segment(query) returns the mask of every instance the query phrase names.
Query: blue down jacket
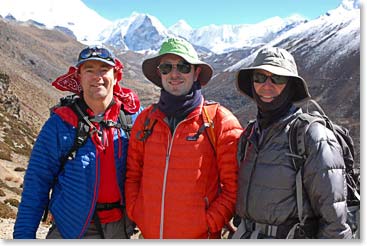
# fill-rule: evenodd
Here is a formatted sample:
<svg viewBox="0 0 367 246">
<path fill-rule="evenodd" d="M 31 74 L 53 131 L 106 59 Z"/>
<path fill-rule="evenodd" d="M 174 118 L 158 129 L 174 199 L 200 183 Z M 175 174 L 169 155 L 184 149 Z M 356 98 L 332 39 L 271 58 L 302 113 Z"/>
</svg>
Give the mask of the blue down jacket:
<svg viewBox="0 0 367 246">
<path fill-rule="evenodd" d="M 73 160 L 66 162 L 64 169 L 60 174 L 54 186 L 54 181 L 60 169 L 60 158 L 68 153 L 73 144 L 76 132 L 76 128 L 65 121 L 57 114 L 52 114 L 43 127 L 35 143 L 24 179 L 24 184 L 21 202 L 19 206 L 13 236 L 15 239 L 22 238 L 36 238 L 36 232 L 44 210 L 47 206 L 50 188 L 54 188 L 50 199 L 49 208 L 60 232 L 63 238 L 81 238 L 88 228 L 91 221 L 98 196 L 99 176 L 100 160 L 99 160 L 95 145 L 89 137 L 86 143 L 77 151 L 76 156 Z M 119 129 L 122 142 L 122 154 L 119 158 L 118 150 L 119 142 L 117 130 L 114 131 L 114 154 L 117 178 L 122 198 L 123 196 L 128 140 L 124 131 Z M 141 110 L 133 115 L 132 120 L 135 121 L 136 116 Z"/>
</svg>

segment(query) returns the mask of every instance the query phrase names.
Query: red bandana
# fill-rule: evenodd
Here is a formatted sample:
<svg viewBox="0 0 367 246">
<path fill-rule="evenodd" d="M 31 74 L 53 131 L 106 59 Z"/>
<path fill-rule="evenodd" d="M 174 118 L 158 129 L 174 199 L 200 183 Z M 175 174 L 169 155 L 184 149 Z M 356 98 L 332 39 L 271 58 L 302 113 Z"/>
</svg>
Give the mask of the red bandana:
<svg viewBox="0 0 367 246">
<path fill-rule="evenodd" d="M 66 74 L 59 76 L 56 80 L 52 82 L 52 86 L 62 91 L 68 91 L 79 95 L 82 91 L 82 87 L 81 87 L 79 79 L 77 75 L 78 67 L 70 66 L 68 71 Z M 121 101 L 124 107 L 124 110 L 130 113 L 135 113 L 139 110 L 140 106 L 140 102 L 136 93 L 130 89 L 121 87 L 118 82 L 114 85 L 113 92 L 115 97 Z M 123 80 L 122 79 L 124 66 L 119 59 L 115 58 L 115 64 L 116 64 L 114 68 L 117 72 L 117 81 Z"/>
<path fill-rule="evenodd" d="M 54 81 L 52 83 L 53 86 L 62 91 L 69 91 L 73 93 L 80 94 L 80 93 L 82 90 L 82 89 L 77 77 L 77 70 L 79 70 L 75 67 L 71 66 L 69 69 L 68 73 L 65 74 L 60 76 Z"/>
</svg>

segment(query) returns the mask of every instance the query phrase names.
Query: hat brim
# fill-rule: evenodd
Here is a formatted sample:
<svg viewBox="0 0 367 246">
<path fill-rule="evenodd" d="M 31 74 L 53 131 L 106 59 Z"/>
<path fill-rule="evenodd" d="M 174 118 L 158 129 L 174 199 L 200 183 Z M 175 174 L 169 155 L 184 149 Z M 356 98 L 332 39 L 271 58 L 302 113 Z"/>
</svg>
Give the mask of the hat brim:
<svg viewBox="0 0 367 246">
<path fill-rule="evenodd" d="M 109 61 L 105 59 L 97 57 L 89 57 L 91 58 L 84 59 L 80 61 L 76 64 L 76 67 L 80 67 L 81 65 L 87 61 L 89 61 L 93 60 L 102 62 L 107 64 L 111 66 L 115 66 L 116 65 L 114 61 Z"/>
<path fill-rule="evenodd" d="M 294 94 L 291 102 L 299 102 L 308 98 L 311 98 L 311 94 L 310 96 L 307 85 L 304 79 L 300 76 L 296 76 L 292 73 L 287 70 L 280 67 L 273 66 L 269 65 L 262 65 L 255 67 L 250 67 L 245 69 L 241 69 L 237 74 L 236 79 L 236 87 L 238 91 L 247 96 L 253 99 L 252 86 L 252 79 L 251 77 L 254 70 L 258 69 L 262 69 L 274 74 L 295 78 L 289 81 L 294 83 L 292 90 L 294 90 Z"/>
<path fill-rule="evenodd" d="M 188 56 L 171 52 L 171 53 L 168 53 L 170 52 L 151 58 L 145 60 L 142 65 L 142 69 L 143 73 L 146 77 L 149 80 L 159 87 L 163 88 L 162 84 L 161 77 L 157 68 L 160 62 L 161 57 L 167 54 L 173 54 L 181 57 L 189 63 L 195 65 L 199 66 L 201 69 L 201 71 L 197 80 L 201 85 L 201 86 L 205 86 L 209 81 L 212 77 L 213 71 L 212 67 L 208 64 L 199 60 L 193 59 Z"/>
</svg>

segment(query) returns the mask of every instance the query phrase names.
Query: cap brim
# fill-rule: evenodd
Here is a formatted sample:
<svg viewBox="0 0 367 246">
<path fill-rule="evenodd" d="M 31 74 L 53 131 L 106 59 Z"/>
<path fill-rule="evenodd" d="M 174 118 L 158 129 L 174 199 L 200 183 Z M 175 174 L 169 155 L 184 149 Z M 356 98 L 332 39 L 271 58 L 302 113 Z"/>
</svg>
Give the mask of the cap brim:
<svg viewBox="0 0 367 246">
<path fill-rule="evenodd" d="M 87 61 L 89 61 L 93 60 L 102 62 L 107 64 L 111 66 L 115 66 L 115 62 L 113 61 L 109 61 L 105 59 L 97 57 L 89 57 L 91 58 L 84 59 L 80 61 L 76 64 L 76 67 L 78 67 Z"/>
<path fill-rule="evenodd" d="M 143 62 L 142 67 L 143 74 L 147 77 L 146 78 L 158 86 L 158 87 L 163 88 L 161 80 L 161 77 L 157 68 L 160 62 L 161 57 L 167 54 L 174 54 L 179 56 L 186 60 L 189 63 L 201 67 L 201 71 L 200 73 L 197 81 L 202 85 L 200 86 L 205 86 L 209 81 L 212 77 L 213 71 L 212 67 L 208 64 L 199 60 L 195 60 L 181 54 L 171 53 L 164 53 L 166 54 L 159 55 L 155 57 L 147 59 Z"/>
<path fill-rule="evenodd" d="M 250 67 L 245 69 L 241 69 L 237 74 L 236 79 L 236 87 L 238 91 L 247 96 L 253 99 L 252 88 L 252 78 L 251 80 L 252 72 L 256 69 L 262 69 L 277 75 L 286 76 L 294 78 L 295 79 L 290 80 L 293 84 L 294 95 L 291 102 L 299 102 L 303 100 L 311 97 L 309 93 L 307 85 L 304 79 L 300 76 L 296 76 L 292 73 L 285 69 L 278 67 L 267 65 L 262 65 L 255 67 Z"/>
</svg>

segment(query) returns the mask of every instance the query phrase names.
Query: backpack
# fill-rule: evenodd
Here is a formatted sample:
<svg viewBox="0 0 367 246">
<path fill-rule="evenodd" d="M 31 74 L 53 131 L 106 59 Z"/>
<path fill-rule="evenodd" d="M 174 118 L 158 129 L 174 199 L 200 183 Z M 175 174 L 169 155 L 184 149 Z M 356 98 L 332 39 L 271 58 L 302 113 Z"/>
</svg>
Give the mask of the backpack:
<svg viewBox="0 0 367 246">
<path fill-rule="evenodd" d="M 321 123 L 333 132 L 339 144 L 342 148 L 343 154 L 343 158 L 346 168 L 347 194 L 347 201 L 348 213 L 347 222 L 351 229 L 352 230 L 353 238 L 359 238 L 359 230 L 360 192 L 359 171 L 357 171 L 356 165 L 354 159 L 354 144 L 348 129 L 333 122 L 328 118 L 319 104 L 312 99 L 308 101 L 313 104 L 319 111 L 308 112 L 308 107 L 306 112 L 298 115 L 295 120 L 291 123 L 288 136 L 290 145 L 289 148 L 293 164 L 297 172 L 296 177 L 296 191 L 297 195 L 298 217 L 301 227 L 305 218 L 302 218 L 302 168 L 304 163 L 307 158 L 305 142 L 305 135 L 308 128 L 315 122 Z"/>
<path fill-rule="evenodd" d="M 317 109 L 317 111 L 309 112 L 307 103 L 307 111 L 298 115 L 291 123 L 288 136 L 290 153 L 285 153 L 291 157 L 296 171 L 296 190 L 298 217 L 299 221 L 291 230 L 287 238 L 294 238 L 296 231 L 303 228 L 306 218 L 303 217 L 302 213 L 303 207 L 302 200 L 302 168 L 307 156 L 305 142 L 305 136 L 307 131 L 311 124 L 318 122 L 322 124 L 332 131 L 334 134 L 343 151 L 343 157 L 346 168 L 346 178 L 348 191 L 347 198 L 348 213 L 347 222 L 352 230 L 353 238 L 359 238 L 359 216 L 360 206 L 359 173 L 356 168 L 354 160 L 354 145 L 353 140 L 349 134 L 348 129 L 333 122 L 328 118 L 319 104 L 315 101 L 311 99 L 308 102 L 312 103 Z M 238 166 L 245 157 L 247 151 L 248 143 L 247 139 L 251 136 L 254 129 L 255 119 L 248 122 L 247 126 L 242 134 L 238 143 L 238 149 L 237 156 Z M 236 218 L 236 225 L 238 226 L 240 218 Z"/>
<path fill-rule="evenodd" d="M 64 169 L 66 162 L 75 158 L 77 150 L 85 144 L 87 140 L 90 135 L 90 129 L 94 129 L 91 131 L 98 131 L 89 118 L 88 114 L 86 112 L 86 105 L 81 102 L 80 98 L 77 94 L 73 94 L 61 98 L 58 104 L 50 108 L 50 112 L 52 112 L 59 107 L 66 106 L 71 108 L 78 118 L 78 123 L 74 140 L 72 146 L 65 156 L 60 157 L 60 168 L 54 182 L 55 185 L 57 181 L 57 177 Z M 130 138 L 130 134 L 132 127 L 132 119 L 131 115 L 125 113 L 121 107 L 118 118 L 120 122 L 114 122 L 110 120 L 106 121 L 99 121 L 107 127 L 112 127 L 119 128 L 123 129 L 128 140 Z M 96 210 L 104 210 L 118 207 L 119 209 L 122 205 L 115 203 L 110 203 L 106 204 L 96 204 Z M 103 239 L 104 237 L 103 230 L 101 229 L 98 216 L 95 216 L 97 231 L 98 229 Z M 42 220 L 44 222 L 47 220 L 49 209 L 48 210 L 49 205 L 48 203 L 45 209 Z"/>
</svg>

